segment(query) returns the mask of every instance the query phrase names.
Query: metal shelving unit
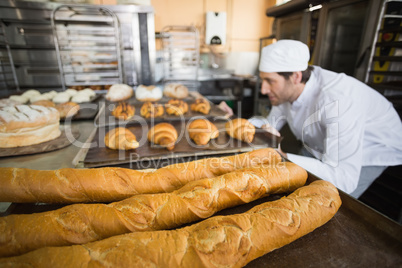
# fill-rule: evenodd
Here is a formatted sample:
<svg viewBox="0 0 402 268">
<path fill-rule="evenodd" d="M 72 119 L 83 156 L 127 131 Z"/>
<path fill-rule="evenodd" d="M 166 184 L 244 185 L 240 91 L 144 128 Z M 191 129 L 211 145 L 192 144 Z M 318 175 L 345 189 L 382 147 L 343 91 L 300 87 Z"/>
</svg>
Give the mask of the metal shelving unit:
<svg viewBox="0 0 402 268">
<path fill-rule="evenodd" d="M 63 90 L 70 86 L 95 85 L 109 85 L 119 83 L 123 83 L 123 78 L 121 36 L 120 31 L 119 22 L 115 14 L 107 8 L 102 6 L 76 5 L 61 5 L 53 10 L 51 18 L 55 44 L 61 77 Z"/>
<path fill-rule="evenodd" d="M 196 90 L 198 87 L 198 74 L 200 53 L 199 52 L 199 34 L 197 28 L 190 26 L 167 26 L 162 29 L 161 34 L 163 50 L 164 78 L 164 83 L 174 82 L 181 83 L 187 86 L 191 90 Z"/>
<path fill-rule="evenodd" d="M 16 73 L 12 57 L 11 52 L 6 36 L 4 32 L 4 24 L 0 21 L 0 89 L 14 89 L 19 90 L 18 80 L 16 77 Z"/>
</svg>

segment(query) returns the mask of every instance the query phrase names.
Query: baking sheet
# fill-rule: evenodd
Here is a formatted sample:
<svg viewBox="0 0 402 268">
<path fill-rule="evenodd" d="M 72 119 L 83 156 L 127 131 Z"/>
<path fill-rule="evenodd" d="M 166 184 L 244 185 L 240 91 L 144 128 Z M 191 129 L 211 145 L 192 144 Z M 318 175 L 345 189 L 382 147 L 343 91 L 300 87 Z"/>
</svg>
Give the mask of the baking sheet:
<svg viewBox="0 0 402 268">
<path fill-rule="evenodd" d="M 140 113 L 141 108 L 144 103 L 137 100 L 133 97 L 126 101 L 125 102 L 135 107 L 135 113 L 134 117 L 126 121 L 122 120 L 116 119 L 111 113 L 116 105 L 118 105 L 118 102 L 112 102 L 106 101 L 104 106 L 101 107 L 99 113 L 95 119 L 95 125 L 99 127 L 111 126 L 116 125 L 124 125 L 128 123 L 148 122 L 151 121 L 158 122 L 188 120 L 194 117 L 198 116 L 202 116 L 209 119 L 212 118 L 225 118 L 226 113 L 218 108 L 214 103 L 210 103 L 211 107 L 209 114 L 205 115 L 199 112 L 191 111 L 190 105 L 195 102 L 196 98 L 191 96 L 182 100 L 188 104 L 188 112 L 181 116 L 170 115 L 166 113 L 166 108 L 163 116 L 158 117 L 151 119 L 142 117 Z M 164 97 L 159 101 L 155 103 L 164 105 L 168 103 L 171 98 Z"/>
<path fill-rule="evenodd" d="M 169 151 L 161 146 L 152 144 L 147 141 L 147 135 L 148 131 L 153 124 L 149 123 L 142 125 L 136 125 L 126 126 L 136 137 L 140 145 L 137 149 L 125 151 L 121 150 L 113 150 L 106 147 L 104 143 L 104 136 L 109 130 L 115 128 L 115 126 L 105 127 L 99 127 L 94 137 L 91 148 L 88 151 L 84 160 L 84 167 L 94 167 L 127 163 L 141 162 L 158 159 L 168 159 L 181 158 L 189 156 L 212 155 L 219 154 L 243 152 L 249 151 L 255 149 L 270 147 L 277 148 L 281 138 L 273 135 L 261 129 L 256 129 L 256 133 L 254 139 L 250 144 L 231 138 L 226 134 L 224 126 L 227 121 L 220 120 L 218 121 L 212 121 L 218 129 L 220 133 L 217 139 L 211 140 L 206 146 L 197 146 L 189 139 L 188 134 L 185 130 L 189 121 L 180 122 L 176 121 L 171 123 L 176 129 L 179 135 L 178 140 L 173 150 Z"/>
<path fill-rule="evenodd" d="M 402 245 L 402 226 L 382 215 L 346 194 L 339 192 L 343 203 L 336 215 L 327 223 L 308 234 L 296 240 L 289 244 L 264 255 L 249 263 L 246 267 L 276 267 L 281 268 L 318 267 L 316 268 L 327 267 L 401 267 L 402 259 L 401 251 Z M 12 214 L 28 214 L 54 210 L 64 205 L 42 204 L 19 204 L 13 203 L 5 213 L 0 213 L 0 217 Z M 215 215 L 228 215 L 242 213 L 259 204 L 279 199 L 284 195 L 273 195 L 252 202 L 219 212 Z M 314 175 L 309 174 L 307 184 L 317 179 Z"/>
<path fill-rule="evenodd" d="M 78 127 L 64 126 L 60 126 L 61 134 L 58 138 L 45 142 L 38 144 L 27 146 L 18 147 L 12 148 L 0 148 L 0 157 L 5 157 L 25 155 L 36 154 L 41 153 L 48 152 L 64 148 L 68 146 L 79 137 L 80 133 Z"/>
</svg>

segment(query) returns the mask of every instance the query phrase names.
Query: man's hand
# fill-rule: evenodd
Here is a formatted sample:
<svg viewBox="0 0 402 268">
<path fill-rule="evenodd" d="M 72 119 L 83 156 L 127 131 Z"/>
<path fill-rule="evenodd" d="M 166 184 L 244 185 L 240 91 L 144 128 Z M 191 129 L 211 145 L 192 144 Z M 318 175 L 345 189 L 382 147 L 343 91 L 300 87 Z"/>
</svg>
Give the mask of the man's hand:
<svg viewBox="0 0 402 268">
<path fill-rule="evenodd" d="M 276 136 L 279 136 L 280 138 L 281 135 L 278 130 L 277 130 L 274 128 L 269 124 L 264 124 L 266 125 L 262 125 L 261 128 L 270 133 Z"/>
<path fill-rule="evenodd" d="M 226 115 L 224 116 L 229 117 L 233 115 L 233 111 L 232 108 L 229 107 L 226 102 L 222 101 L 218 106 L 218 108 L 227 113 L 226 114 Z"/>
</svg>

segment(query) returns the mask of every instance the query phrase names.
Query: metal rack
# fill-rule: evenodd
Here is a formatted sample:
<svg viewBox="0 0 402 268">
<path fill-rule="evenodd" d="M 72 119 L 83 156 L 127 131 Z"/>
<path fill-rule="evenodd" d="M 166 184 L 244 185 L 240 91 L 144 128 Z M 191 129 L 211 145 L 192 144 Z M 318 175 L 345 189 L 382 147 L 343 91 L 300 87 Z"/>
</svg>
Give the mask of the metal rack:
<svg viewBox="0 0 402 268">
<path fill-rule="evenodd" d="M 18 79 L 16 77 L 16 73 L 9 45 L 7 41 L 6 36 L 4 32 L 4 24 L 0 23 L 0 60 L 0 88 L 8 89 L 9 88 L 14 88 L 19 91 Z"/>
<path fill-rule="evenodd" d="M 70 86 L 78 86 L 109 85 L 119 83 L 123 83 L 123 79 L 121 45 L 121 38 L 119 22 L 115 14 L 107 8 L 102 6 L 72 5 L 61 5 L 53 10 L 51 20 L 55 45 L 61 77 L 63 90 Z"/>
<path fill-rule="evenodd" d="M 382 92 L 388 89 L 401 91 L 402 89 L 401 82 L 402 84 L 402 0 L 385 0 L 382 6 L 371 50 L 368 68 L 365 79 L 365 83 L 367 83 L 371 86 Z"/>
<path fill-rule="evenodd" d="M 198 73 L 200 53 L 199 52 L 199 34 L 197 28 L 190 26 L 165 26 L 161 32 L 163 52 L 164 76 L 164 83 L 174 82 L 181 83 L 187 86 L 191 90 L 196 90 L 198 87 Z"/>
</svg>

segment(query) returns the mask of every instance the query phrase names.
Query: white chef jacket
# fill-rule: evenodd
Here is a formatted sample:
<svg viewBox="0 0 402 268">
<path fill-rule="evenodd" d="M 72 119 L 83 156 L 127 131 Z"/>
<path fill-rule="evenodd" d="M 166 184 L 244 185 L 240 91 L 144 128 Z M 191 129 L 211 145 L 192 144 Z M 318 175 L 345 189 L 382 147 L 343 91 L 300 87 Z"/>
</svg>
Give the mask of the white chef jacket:
<svg viewBox="0 0 402 268">
<path fill-rule="evenodd" d="M 286 122 L 298 140 L 302 140 L 304 147 L 317 159 L 288 153 L 288 159 L 304 168 L 319 177 L 332 183 L 340 189 L 351 194 L 357 187 L 362 166 L 389 166 L 402 164 L 402 123 L 392 104 L 376 91 L 354 78 L 344 74 L 340 74 L 315 66 L 312 74 L 300 96 L 292 103 L 286 103 L 273 107 L 267 119 L 274 128 L 280 130 Z M 265 122 L 251 119 L 250 122 L 259 127 Z"/>
</svg>

